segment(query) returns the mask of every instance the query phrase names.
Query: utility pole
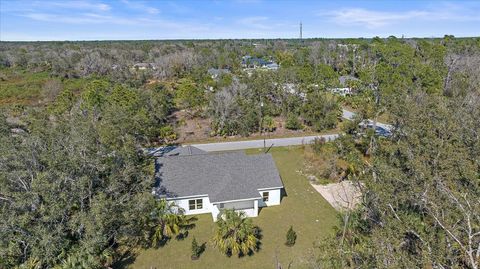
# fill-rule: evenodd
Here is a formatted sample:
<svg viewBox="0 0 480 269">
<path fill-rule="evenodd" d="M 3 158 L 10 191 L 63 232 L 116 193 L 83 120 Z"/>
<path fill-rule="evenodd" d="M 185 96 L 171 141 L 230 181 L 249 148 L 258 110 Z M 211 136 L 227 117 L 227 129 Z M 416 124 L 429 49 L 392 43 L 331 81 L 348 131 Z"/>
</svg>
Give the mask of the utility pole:
<svg viewBox="0 0 480 269">
<path fill-rule="evenodd" d="M 261 101 L 260 106 L 260 136 L 263 137 L 264 143 L 263 142 L 264 146 L 264 152 L 265 154 L 266 146 L 265 136 L 262 135 L 263 129 L 263 108 L 264 104 L 263 101 Z"/>
<path fill-rule="evenodd" d="M 300 20 L 300 33 L 299 36 L 301 42 L 303 37 L 302 28 L 302 23 Z"/>
</svg>

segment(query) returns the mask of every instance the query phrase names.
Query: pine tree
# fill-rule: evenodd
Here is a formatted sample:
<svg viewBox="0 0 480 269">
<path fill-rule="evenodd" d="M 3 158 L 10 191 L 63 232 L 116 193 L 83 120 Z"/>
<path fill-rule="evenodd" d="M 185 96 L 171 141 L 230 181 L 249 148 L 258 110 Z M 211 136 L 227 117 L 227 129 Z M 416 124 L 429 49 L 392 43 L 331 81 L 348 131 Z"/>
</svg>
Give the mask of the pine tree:
<svg viewBox="0 0 480 269">
<path fill-rule="evenodd" d="M 192 251 L 192 257 L 191 255 L 192 260 L 194 260 L 198 259 L 200 254 L 201 248 L 198 244 L 195 237 L 193 237 L 191 249 Z"/>
<path fill-rule="evenodd" d="M 293 246 L 295 243 L 297 236 L 296 232 L 294 231 L 292 226 L 291 225 L 288 231 L 287 230 L 286 239 L 286 243 L 284 243 L 288 246 Z"/>
</svg>

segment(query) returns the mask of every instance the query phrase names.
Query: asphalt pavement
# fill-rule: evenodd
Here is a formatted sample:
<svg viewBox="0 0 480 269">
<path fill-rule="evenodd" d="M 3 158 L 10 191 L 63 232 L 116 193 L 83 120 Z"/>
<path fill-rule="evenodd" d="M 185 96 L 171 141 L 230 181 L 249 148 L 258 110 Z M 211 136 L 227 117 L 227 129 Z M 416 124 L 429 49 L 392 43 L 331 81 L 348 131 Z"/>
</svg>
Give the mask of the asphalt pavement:
<svg viewBox="0 0 480 269">
<path fill-rule="evenodd" d="M 332 134 L 330 135 L 306 136 L 300 137 L 278 138 L 268 139 L 264 139 L 239 141 L 225 142 L 215 143 L 193 144 L 191 145 L 195 147 L 208 152 L 219 151 L 239 150 L 257 148 L 262 148 L 265 146 L 266 148 L 273 147 L 278 147 L 299 145 L 308 144 L 313 142 L 315 138 L 323 138 L 327 141 L 331 141 L 337 138 L 339 134 Z"/>
</svg>

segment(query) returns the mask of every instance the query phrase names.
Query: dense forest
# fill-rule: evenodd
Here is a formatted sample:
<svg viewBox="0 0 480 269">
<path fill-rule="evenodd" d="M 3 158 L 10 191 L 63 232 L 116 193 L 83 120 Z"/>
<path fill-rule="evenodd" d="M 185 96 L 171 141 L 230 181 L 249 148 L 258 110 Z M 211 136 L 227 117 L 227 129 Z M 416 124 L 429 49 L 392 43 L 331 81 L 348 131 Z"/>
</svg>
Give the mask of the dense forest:
<svg viewBox="0 0 480 269">
<path fill-rule="evenodd" d="M 166 225 L 160 220 L 166 211 L 151 195 L 153 164 L 145 148 L 180 142 L 192 132 L 201 132 L 204 137 L 247 136 L 283 128 L 297 132 L 320 132 L 340 127 L 345 134 L 331 146 L 320 142 L 312 147 L 320 154 L 325 146 L 333 148 L 335 158 L 347 163 L 340 168 L 342 177 L 358 182 L 362 189 L 362 204 L 355 210 L 341 215 L 339 227 L 329 240 L 315 243 L 316 252 L 311 262 L 313 268 L 480 268 L 480 81 L 480 38 L 401 39 L 392 36 L 388 38 L 359 39 L 162 41 L 36 42 L 29 43 L 0 42 L 0 268 L 101 268 L 112 264 L 131 248 L 150 245 L 153 232 Z M 387 139 L 369 132 L 358 136 L 359 121 L 382 118 L 394 126 L 393 135 Z M 274 60 L 281 66 L 278 70 L 244 70 L 241 58 L 246 55 Z M 347 83 L 355 92 L 347 97 L 332 94 L 328 89 L 344 86 L 340 80 L 343 75 L 355 78 Z M 348 107 L 358 112 L 354 123 L 340 122 L 341 107 Z M 226 71 L 215 77 L 208 70 L 213 68 Z M 194 129 L 185 128 L 192 125 L 203 125 Z"/>
</svg>

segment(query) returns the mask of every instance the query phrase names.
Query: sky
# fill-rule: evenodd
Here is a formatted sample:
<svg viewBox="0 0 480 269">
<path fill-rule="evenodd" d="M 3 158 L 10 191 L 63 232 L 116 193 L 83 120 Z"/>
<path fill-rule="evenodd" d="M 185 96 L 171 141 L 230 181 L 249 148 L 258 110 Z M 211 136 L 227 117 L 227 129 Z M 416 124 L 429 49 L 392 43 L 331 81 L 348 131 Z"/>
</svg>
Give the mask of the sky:
<svg viewBox="0 0 480 269">
<path fill-rule="evenodd" d="M 331 1 L 316 0 L 298 1 L 288 0 L 190 0 L 179 1 L 157 0 L 144 1 L 138 0 L 88 0 L 84 1 L 62 0 L 0 0 L 0 41 L 72 40 L 134 40 L 157 39 L 220 39 L 243 38 L 298 38 L 300 21 L 303 25 L 303 38 L 387 37 L 393 35 L 399 37 L 441 37 L 448 33 L 457 36 L 480 36 L 480 0 L 472 1 L 396 0 L 357 1 L 337 0 Z"/>
</svg>

